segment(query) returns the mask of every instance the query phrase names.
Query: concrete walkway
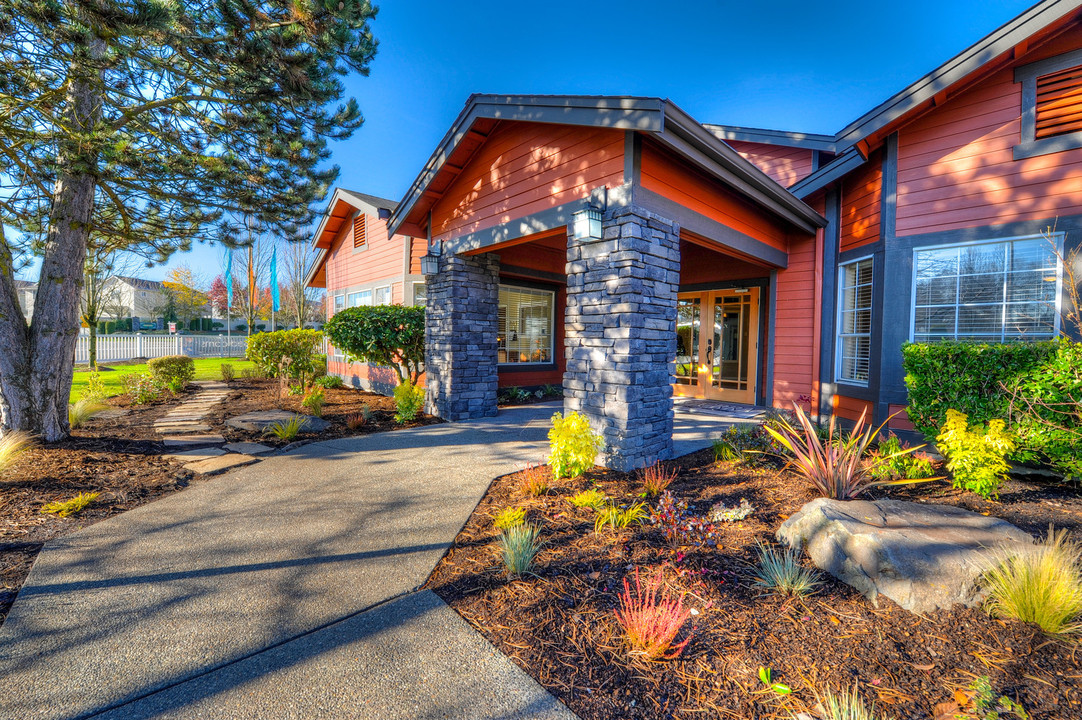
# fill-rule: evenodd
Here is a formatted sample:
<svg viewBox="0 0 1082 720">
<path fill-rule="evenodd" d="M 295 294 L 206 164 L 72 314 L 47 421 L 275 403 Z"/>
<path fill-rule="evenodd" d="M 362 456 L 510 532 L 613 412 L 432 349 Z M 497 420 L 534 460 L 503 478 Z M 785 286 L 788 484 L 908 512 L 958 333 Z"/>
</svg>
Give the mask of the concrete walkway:
<svg viewBox="0 0 1082 720">
<path fill-rule="evenodd" d="M 494 478 L 545 458 L 548 420 L 558 403 L 506 409 L 496 418 L 317 443 L 239 470 L 46 544 L 0 631 L 0 719 L 63 718 L 574 718 L 567 709 L 497 651 L 431 592 L 417 592 Z"/>
</svg>

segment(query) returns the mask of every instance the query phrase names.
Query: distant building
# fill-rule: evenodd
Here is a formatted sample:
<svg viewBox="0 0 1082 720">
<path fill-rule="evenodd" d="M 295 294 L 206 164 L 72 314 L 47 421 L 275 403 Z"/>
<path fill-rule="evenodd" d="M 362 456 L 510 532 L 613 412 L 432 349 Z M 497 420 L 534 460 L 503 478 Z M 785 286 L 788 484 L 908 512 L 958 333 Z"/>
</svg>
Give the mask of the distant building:
<svg viewBox="0 0 1082 720">
<path fill-rule="evenodd" d="M 37 287 L 37 283 L 16 279 L 15 284 L 18 300 L 24 316 L 28 323 L 32 317 Z"/>
</svg>

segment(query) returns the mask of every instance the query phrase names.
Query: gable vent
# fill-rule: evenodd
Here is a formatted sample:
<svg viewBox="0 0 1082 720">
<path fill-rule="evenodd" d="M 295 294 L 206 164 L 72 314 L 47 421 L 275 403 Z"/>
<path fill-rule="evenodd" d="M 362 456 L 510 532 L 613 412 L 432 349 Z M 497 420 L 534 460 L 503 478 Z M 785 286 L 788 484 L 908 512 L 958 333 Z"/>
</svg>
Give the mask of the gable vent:
<svg viewBox="0 0 1082 720">
<path fill-rule="evenodd" d="M 354 248 L 360 248 L 366 245 L 367 237 L 366 215 L 362 213 L 354 220 L 353 227 L 353 244 Z"/>
<path fill-rule="evenodd" d="M 1082 131 L 1082 65 L 1039 77 L 1036 81 L 1036 139 Z"/>
</svg>

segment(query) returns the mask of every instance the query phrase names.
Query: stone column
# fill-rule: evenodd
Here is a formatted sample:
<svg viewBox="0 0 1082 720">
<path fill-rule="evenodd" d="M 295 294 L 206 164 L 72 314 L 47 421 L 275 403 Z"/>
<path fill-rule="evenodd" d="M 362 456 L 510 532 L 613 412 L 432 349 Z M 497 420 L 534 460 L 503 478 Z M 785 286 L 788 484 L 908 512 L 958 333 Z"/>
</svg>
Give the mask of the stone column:
<svg viewBox="0 0 1082 720">
<path fill-rule="evenodd" d="M 606 464 L 613 469 L 630 470 L 672 457 L 673 404 L 672 385 L 676 347 L 677 296 L 680 276 L 679 228 L 674 222 L 638 207 L 619 207 L 605 214 L 602 241 L 583 241 L 568 237 L 567 274 L 565 409 L 585 413 L 606 442 Z"/>
<path fill-rule="evenodd" d="M 427 279 L 425 372 L 426 392 L 426 411 L 450 421 L 455 421 L 497 415 L 497 349 L 499 262 L 494 254 L 469 257 L 454 255 L 440 257 L 439 273 Z"/>
</svg>

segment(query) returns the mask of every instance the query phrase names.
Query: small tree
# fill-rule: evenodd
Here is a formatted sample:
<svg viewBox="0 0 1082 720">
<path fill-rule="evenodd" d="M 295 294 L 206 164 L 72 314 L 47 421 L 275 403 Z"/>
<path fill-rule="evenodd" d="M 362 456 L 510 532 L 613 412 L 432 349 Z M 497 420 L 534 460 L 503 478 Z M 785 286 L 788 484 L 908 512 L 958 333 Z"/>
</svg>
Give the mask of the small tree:
<svg viewBox="0 0 1082 720">
<path fill-rule="evenodd" d="M 162 284 L 167 295 L 174 315 L 185 327 L 189 326 L 193 318 L 201 317 L 208 302 L 207 296 L 201 289 L 204 283 L 188 265 L 182 265 L 170 270 Z"/>
<path fill-rule="evenodd" d="M 325 325 L 324 333 L 332 343 L 352 360 L 358 360 L 392 368 L 396 373 L 399 383 L 409 381 L 416 384 L 423 369 L 425 338 L 424 308 L 390 305 L 347 308 L 335 314 Z"/>
</svg>

